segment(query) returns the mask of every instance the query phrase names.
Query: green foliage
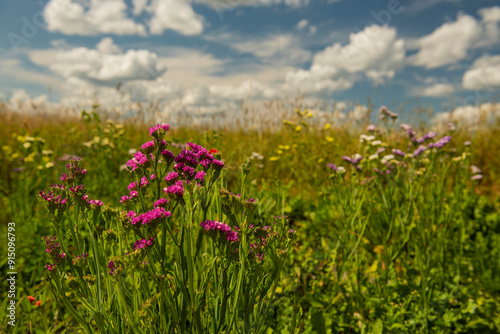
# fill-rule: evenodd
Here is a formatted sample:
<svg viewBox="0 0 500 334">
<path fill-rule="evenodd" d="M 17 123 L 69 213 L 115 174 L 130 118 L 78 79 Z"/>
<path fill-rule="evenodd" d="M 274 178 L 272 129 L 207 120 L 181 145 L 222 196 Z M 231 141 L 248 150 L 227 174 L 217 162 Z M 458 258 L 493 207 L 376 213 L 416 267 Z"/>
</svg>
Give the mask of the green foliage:
<svg viewBox="0 0 500 334">
<path fill-rule="evenodd" d="M 184 203 L 170 201 L 171 216 L 152 230 L 133 230 L 123 212 L 131 210 L 141 213 L 151 210 L 155 200 L 166 195 L 155 181 L 132 202 L 119 204 L 128 184 L 146 175 L 131 174 L 123 164 L 133 156 L 129 151 L 149 140 L 144 126 L 101 120 L 96 109 L 75 120 L 24 125 L 12 119 L 0 138 L 1 208 L 2 241 L 8 221 L 16 222 L 17 310 L 17 332 L 98 332 L 107 333 L 148 332 L 150 327 L 162 332 L 200 332 L 227 333 L 231 330 L 250 333 L 500 333 L 500 222 L 498 194 L 499 176 L 497 128 L 480 133 L 457 130 L 443 149 L 427 149 L 420 158 L 411 157 L 410 139 L 390 121 L 389 128 L 380 127 L 373 140 L 360 139 L 355 132 L 315 123 L 315 114 L 300 110 L 277 131 L 202 131 L 188 128 L 171 129 L 166 140 L 173 151 L 180 152 L 179 144 L 191 140 L 218 151 L 226 166 L 221 173 L 207 173 L 205 187 L 187 190 Z M 69 197 L 67 210 L 57 223 L 36 199 L 36 194 L 57 181 L 67 162 L 62 160 L 64 154 L 82 157 L 82 164 L 88 171 L 85 181 L 86 193 L 105 202 L 100 212 Z M 204 220 L 219 220 L 239 229 L 246 238 L 236 252 L 228 243 L 202 231 L 199 225 Z M 55 272 L 49 272 L 41 265 L 49 263 L 41 237 L 57 231 L 68 257 Z M 249 222 L 259 228 L 277 223 L 280 236 L 260 248 L 266 255 L 263 261 L 248 253 L 260 235 L 251 231 Z M 135 241 L 155 236 L 155 243 L 150 252 L 129 254 Z M 359 164 L 361 170 L 341 159 L 341 155 L 352 156 L 358 152 L 365 157 Z M 481 167 L 484 180 L 472 182 L 470 165 Z M 171 166 L 153 164 L 150 172 L 164 177 Z M 410 153 L 381 161 L 393 148 Z M 325 163 L 343 165 L 346 173 L 331 171 Z M 118 275 L 109 275 L 109 260 L 115 262 Z M 74 256 L 87 252 L 88 259 L 73 263 Z M 383 146 L 387 151 L 372 160 L 367 159 Z M 27 295 L 41 301 L 40 307 L 28 302 Z M 243 194 L 240 198 L 223 189 L 236 189 Z M 7 261 L 2 256 L 0 267 L 6 273 Z M 252 197 L 259 200 L 253 204 L 240 200 Z M 291 244 L 287 232 L 294 229 Z M 385 161 L 393 167 L 388 175 Z M 7 325 L 3 313 L 0 327 Z M 2 298 L 7 289 L 2 281 Z M 471 139 L 471 147 L 462 144 Z M 369 144 L 380 139 L 381 145 Z"/>
</svg>

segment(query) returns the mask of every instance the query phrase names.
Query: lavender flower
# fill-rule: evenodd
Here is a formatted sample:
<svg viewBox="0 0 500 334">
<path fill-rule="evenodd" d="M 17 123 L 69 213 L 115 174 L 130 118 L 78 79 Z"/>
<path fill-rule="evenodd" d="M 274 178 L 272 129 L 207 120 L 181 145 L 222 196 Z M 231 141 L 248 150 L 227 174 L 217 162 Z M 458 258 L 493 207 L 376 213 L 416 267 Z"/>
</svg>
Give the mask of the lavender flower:
<svg viewBox="0 0 500 334">
<path fill-rule="evenodd" d="M 422 145 L 420 145 L 413 153 L 413 157 L 415 158 L 421 155 L 427 148 L 426 146 Z"/>
<path fill-rule="evenodd" d="M 441 148 L 451 141 L 452 137 L 450 136 L 445 136 L 437 141 L 437 142 L 429 144 L 428 146 L 430 147 L 439 148 L 437 149 Z"/>
<path fill-rule="evenodd" d="M 398 149 L 394 149 L 393 148 L 392 153 L 400 156 L 405 156 L 405 153 L 402 151 Z"/>
<path fill-rule="evenodd" d="M 327 163 L 327 167 L 331 169 L 332 171 L 336 171 L 337 170 L 337 166 L 335 164 L 331 163 Z"/>
</svg>

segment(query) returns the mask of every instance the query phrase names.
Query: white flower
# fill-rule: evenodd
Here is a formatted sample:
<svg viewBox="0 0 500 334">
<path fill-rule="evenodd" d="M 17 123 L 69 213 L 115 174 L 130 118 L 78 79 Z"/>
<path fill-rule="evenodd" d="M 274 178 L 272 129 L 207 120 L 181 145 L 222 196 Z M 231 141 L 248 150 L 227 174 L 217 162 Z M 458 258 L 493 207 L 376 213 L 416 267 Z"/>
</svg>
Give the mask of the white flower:
<svg viewBox="0 0 500 334">
<path fill-rule="evenodd" d="M 382 158 L 381 162 L 385 164 L 387 162 L 396 158 L 395 157 L 393 154 L 388 154 L 390 155 L 386 155 Z"/>
</svg>

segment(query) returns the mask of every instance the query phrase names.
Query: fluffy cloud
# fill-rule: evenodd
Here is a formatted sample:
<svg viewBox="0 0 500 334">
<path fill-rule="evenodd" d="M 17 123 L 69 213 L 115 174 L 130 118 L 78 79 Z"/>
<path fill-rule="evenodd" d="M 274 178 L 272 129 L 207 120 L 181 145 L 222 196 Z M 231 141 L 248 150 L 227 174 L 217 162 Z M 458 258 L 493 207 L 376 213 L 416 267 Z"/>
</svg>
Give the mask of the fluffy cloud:
<svg viewBox="0 0 500 334">
<path fill-rule="evenodd" d="M 444 97 L 449 96 L 454 93 L 454 89 L 453 85 L 444 83 L 435 83 L 428 87 L 414 90 L 414 94 L 418 96 L 433 97 Z"/>
<path fill-rule="evenodd" d="M 471 68 L 467 71 L 465 73 L 462 80 L 462 84 L 465 89 L 474 90 L 479 90 L 484 89 L 489 90 L 493 90 L 500 87 L 500 55 L 493 56 L 485 55 L 474 62 Z"/>
<path fill-rule="evenodd" d="M 251 53 L 260 58 L 266 59 L 273 58 L 286 63 L 300 63 L 309 60 L 311 56 L 310 52 L 303 49 L 300 45 L 299 41 L 291 34 L 273 34 L 262 38 L 253 39 L 251 38 L 247 39 L 243 42 L 240 41 L 241 39 L 234 36 L 229 37 L 225 42 L 232 48 L 241 52 Z"/>
<path fill-rule="evenodd" d="M 127 6 L 123 0 L 90 0 L 89 4 L 77 3 L 70 0 L 50 0 L 44 10 L 44 17 L 49 31 L 56 31 L 70 35 L 90 35 L 107 34 L 130 35 L 146 35 L 146 28 L 141 24 L 137 24 L 131 19 L 127 17 Z"/>
<path fill-rule="evenodd" d="M 288 90 L 300 90 L 306 93 L 328 94 L 334 91 L 352 88 L 356 79 L 362 74 L 376 82 L 381 82 L 394 76 L 396 71 L 404 65 L 405 55 L 405 44 L 403 39 L 397 39 L 396 29 L 390 27 L 371 25 L 360 32 L 351 34 L 349 44 L 342 46 L 339 42 L 316 54 L 309 70 L 300 70 L 293 72 L 288 72 L 285 79 Z"/>
<path fill-rule="evenodd" d="M 48 57 L 42 53 L 33 55 L 31 59 L 41 65 L 49 66 L 50 69 L 64 77 L 68 82 L 80 86 L 116 86 L 119 82 L 123 82 L 135 80 L 153 80 L 157 78 L 165 72 L 165 67 L 159 62 L 156 54 L 146 50 L 129 50 L 124 53 L 120 52 L 118 47 L 114 45 L 111 39 L 105 38 L 98 44 L 96 49 L 90 49 L 83 47 L 76 48 L 68 50 L 59 50 L 52 53 L 53 61 L 49 61 Z"/>
<path fill-rule="evenodd" d="M 304 19 L 303 19 L 297 23 L 296 28 L 300 30 L 304 28 L 308 25 L 308 20 Z"/>
<path fill-rule="evenodd" d="M 343 47 L 339 42 L 315 55 L 313 64 L 329 66 L 336 66 L 352 73 L 361 72 L 365 73 L 369 78 L 375 81 L 382 81 L 386 78 L 391 78 L 395 75 L 395 71 L 403 66 L 405 58 L 405 43 L 403 39 L 397 39 L 396 29 L 385 26 L 371 25 L 360 32 L 350 34 L 350 43 Z"/>
<path fill-rule="evenodd" d="M 187 90 L 182 100 L 184 105 L 220 105 L 224 103 L 247 100 L 249 99 L 262 100 L 268 100 L 278 98 L 278 92 L 270 86 L 254 80 L 249 80 L 237 85 L 209 85 L 211 86 L 200 85 Z"/>
<path fill-rule="evenodd" d="M 349 89 L 354 85 L 355 79 L 354 75 L 336 67 L 320 65 L 314 65 L 308 70 L 291 71 L 286 74 L 285 83 L 285 90 L 293 94 L 300 93 L 304 93 L 312 95 L 326 95 L 330 94 L 334 91 L 339 91 Z"/>
<path fill-rule="evenodd" d="M 151 33 L 157 35 L 162 34 L 165 29 L 171 29 L 185 35 L 196 35 L 202 33 L 203 29 L 203 18 L 195 13 L 189 3 L 183 0 L 153 0 L 152 4 L 148 7 L 147 11 L 153 15 L 149 23 Z"/>
<path fill-rule="evenodd" d="M 471 105 L 458 107 L 451 112 L 444 112 L 436 114 L 431 121 L 437 125 L 446 127 L 446 124 L 450 122 L 454 122 L 460 125 L 464 125 L 469 127 L 482 126 L 488 126 L 497 122 L 500 118 L 500 104 L 485 103 L 477 106 Z"/>
<path fill-rule="evenodd" d="M 482 21 L 478 21 L 474 17 L 467 15 L 459 15 L 456 21 L 446 23 L 436 29 L 430 34 L 415 41 L 414 45 L 418 52 L 409 59 L 410 63 L 417 66 L 422 66 L 426 68 L 435 68 L 456 63 L 466 57 L 469 50 L 481 47 L 486 47 L 498 43 L 500 34 L 498 23 L 500 20 L 500 7 L 493 7 L 480 10 Z"/>
</svg>

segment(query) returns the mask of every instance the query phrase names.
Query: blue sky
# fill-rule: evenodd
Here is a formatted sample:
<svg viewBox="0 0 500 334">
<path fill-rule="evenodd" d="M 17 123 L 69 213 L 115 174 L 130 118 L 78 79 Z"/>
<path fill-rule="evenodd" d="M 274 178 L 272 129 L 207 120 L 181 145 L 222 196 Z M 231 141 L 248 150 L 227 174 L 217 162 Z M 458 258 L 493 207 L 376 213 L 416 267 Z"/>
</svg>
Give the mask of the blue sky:
<svg viewBox="0 0 500 334">
<path fill-rule="evenodd" d="M 0 4 L 0 95 L 4 100 L 31 97 L 44 102 L 71 104 L 88 102 L 97 97 L 102 104 L 139 101 L 159 100 L 187 108 L 206 108 L 246 100 L 271 100 L 304 95 L 309 99 L 366 102 L 369 96 L 376 105 L 396 106 L 409 101 L 408 107 L 418 98 L 423 105 L 431 104 L 438 111 L 451 109 L 464 104 L 476 104 L 497 99 L 500 86 L 500 6 L 496 0 L 376 0 L 122 0 L 2 0 Z"/>
</svg>

